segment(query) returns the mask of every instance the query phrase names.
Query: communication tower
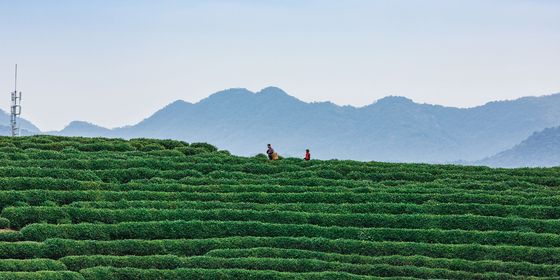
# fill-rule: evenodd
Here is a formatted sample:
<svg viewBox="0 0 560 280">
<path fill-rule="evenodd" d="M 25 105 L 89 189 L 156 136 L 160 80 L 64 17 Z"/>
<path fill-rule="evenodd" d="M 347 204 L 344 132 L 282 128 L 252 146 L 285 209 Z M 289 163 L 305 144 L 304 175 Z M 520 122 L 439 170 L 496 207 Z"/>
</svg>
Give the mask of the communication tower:
<svg viewBox="0 0 560 280">
<path fill-rule="evenodd" d="M 12 136 L 18 136 L 19 134 L 19 124 L 18 120 L 21 113 L 21 92 L 17 92 L 17 63 L 15 66 L 15 81 L 14 90 L 11 94 L 11 132 Z"/>
</svg>

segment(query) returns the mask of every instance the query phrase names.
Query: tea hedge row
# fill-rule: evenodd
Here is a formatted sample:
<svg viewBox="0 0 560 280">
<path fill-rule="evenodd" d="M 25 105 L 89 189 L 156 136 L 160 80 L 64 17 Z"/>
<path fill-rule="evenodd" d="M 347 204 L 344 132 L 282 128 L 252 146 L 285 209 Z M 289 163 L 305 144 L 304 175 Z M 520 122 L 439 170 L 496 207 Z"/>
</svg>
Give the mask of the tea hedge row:
<svg viewBox="0 0 560 280">
<path fill-rule="evenodd" d="M 300 182 L 289 184 L 275 185 L 271 182 L 243 184 L 239 182 L 229 184 L 229 182 L 215 182 L 202 180 L 197 180 L 196 184 L 177 183 L 159 182 L 155 180 L 131 182 L 125 184 L 119 183 L 111 183 L 96 181 L 78 181 L 70 179 L 36 178 L 28 177 L 0 178 L 0 190 L 16 190 L 20 191 L 31 190 L 66 190 L 70 191 L 85 190 L 124 191 L 130 190 L 143 191 L 214 193 L 249 192 L 284 193 L 340 193 L 373 194 L 377 193 L 386 194 L 392 193 L 396 194 L 441 195 L 459 194 L 468 195 L 497 195 L 496 191 L 473 189 L 464 189 L 454 185 L 448 186 L 439 183 L 421 184 L 417 183 L 394 186 L 387 186 L 380 184 L 358 184 L 354 186 L 342 185 L 319 185 L 311 184 L 304 186 L 300 186 Z M 558 194 L 552 191 L 537 191 L 529 189 L 530 191 L 519 191 L 511 190 L 498 192 L 502 197 L 516 197 L 524 199 L 541 199 Z"/>
<path fill-rule="evenodd" d="M 517 275 L 537 276 L 546 277 L 560 277 L 560 267 L 556 265 L 552 265 L 534 264 L 526 262 L 480 261 L 471 261 L 459 259 L 433 258 L 422 256 L 404 256 L 396 255 L 376 257 L 348 254 L 328 253 L 296 249 L 289 249 L 262 247 L 263 248 L 239 249 L 218 249 L 209 251 L 205 256 L 209 256 L 227 258 L 240 258 L 253 257 L 301 259 L 316 259 L 334 262 L 361 264 L 389 264 L 397 266 L 409 266 L 441 268 L 460 271 L 477 273 L 496 272 Z"/>
<path fill-rule="evenodd" d="M 126 167 L 122 166 L 114 169 L 94 169 L 78 168 L 74 169 L 58 167 L 21 167 L 13 166 L 0 168 L 0 177 L 48 177 L 72 179 L 86 181 L 121 182 L 125 183 L 132 180 L 158 178 L 180 179 L 193 176 L 198 177 L 205 174 L 212 178 L 249 179 L 257 175 L 275 176 L 293 180 L 298 179 L 312 178 L 330 180 L 367 180 L 375 182 L 388 181 L 432 182 L 438 179 L 448 178 L 453 179 L 454 176 L 437 176 L 417 174 L 411 172 L 395 173 L 395 171 L 359 173 L 355 171 L 346 176 L 329 169 L 314 171 L 306 171 L 286 170 L 278 168 L 268 163 L 257 164 L 253 163 L 245 163 L 237 170 L 231 170 L 231 165 L 201 164 L 194 163 L 189 166 L 184 166 L 161 170 L 149 167 L 149 163 L 144 167 Z M 489 180 L 496 182 L 507 181 L 513 182 L 517 181 L 546 186 L 560 186 L 560 180 L 557 176 L 543 177 L 534 177 L 513 178 L 505 177 L 501 179 L 492 177 L 483 178 L 479 176 L 472 178 L 461 178 L 461 180 L 476 180 L 480 181 Z"/>
<path fill-rule="evenodd" d="M 217 201 L 226 202 L 273 203 L 320 203 L 359 204 L 376 202 L 387 203 L 412 203 L 416 204 L 433 203 L 472 203 L 487 204 L 520 205 L 532 206 L 537 205 L 556 207 L 560 204 L 560 195 L 531 198 L 526 198 L 517 196 L 482 194 L 445 194 L 385 193 L 381 192 L 372 194 L 346 193 L 277 193 L 255 192 L 227 193 L 199 193 L 177 192 L 135 191 L 67 191 L 39 190 L 28 190 L 24 191 L 0 191 L 0 205 L 11 206 L 21 203 L 26 203 L 30 205 L 41 205 L 49 201 L 60 205 L 80 201 L 114 201 L 127 200 L 131 201 L 138 200 L 165 201 Z"/>
<path fill-rule="evenodd" d="M 548 264 L 557 265 L 560 261 L 560 248 L 529 247 L 523 246 L 464 244 L 448 244 L 405 242 L 378 242 L 342 239 L 311 238 L 305 237 L 224 237 L 226 238 L 146 240 L 118 240 L 106 241 L 58 239 L 49 239 L 43 242 L 0 242 L 0 258 L 15 258 L 19 259 L 36 258 L 49 258 L 56 259 L 67 256 L 76 255 L 136 255 L 141 256 L 170 254 L 180 256 L 189 256 L 202 255 L 214 249 L 239 249 L 259 247 L 298 249 L 330 253 L 351 254 L 357 254 L 367 256 L 380 256 L 401 255 L 406 256 L 419 255 L 435 258 L 461 259 L 474 261 L 485 260 L 498 260 L 508 262 L 528 262 L 538 264 Z"/>
<path fill-rule="evenodd" d="M 479 231 L 529 231 L 539 233 L 560 233 L 560 220 L 544 220 L 513 217 L 498 217 L 467 215 L 400 214 L 364 214 L 360 213 L 346 214 L 309 213 L 290 211 L 268 211 L 225 209 L 198 210 L 190 209 L 164 209 L 130 208 L 117 210 L 107 209 L 96 209 L 72 207 L 10 207 L 3 210 L 2 217 L 7 218 L 15 228 L 38 222 L 57 223 L 67 220 L 73 223 L 92 222 L 113 223 L 139 221 L 194 220 L 237 221 L 257 221 L 271 223 L 350 227 L 373 227 L 423 229 L 457 229 Z"/>
<path fill-rule="evenodd" d="M 260 280 L 264 279 L 277 280 L 369 280 L 411 280 L 416 278 L 402 277 L 390 277 L 386 278 L 382 277 L 355 275 L 348 273 L 338 272 L 317 272 L 297 273 L 281 272 L 266 270 L 222 269 L 182 269 L 166 270 L 146 269 L 124 268 L 99 267 L 95 268 L 85 269 L 80 271 L 86 280 L 121 280 L 130 279 L 159 280 L 163 279 L 170 280 L 199 279 L 209 280 L 213 279 L 228 280 L 237 280 L 241 279 L 248 280 Z"/>
<path fill-rule="evenodd" d="M 407 242 L 454 244 L 514 245 L 538 247 L 560 247 L 560 235 L 548 234 L 527 233 L 511 231 L 490 231 L 486 232 L 457 230 L 425 229 L 358 228 L 348 227 L 322 227 L 305 224 L 301 225 L 287 224 L 272 224 L 256 222 L 237 222 L 229 221 L 225 222 L 179 221 L 165 221 L 163 222 L 138 222 L 114 224 L 65 224 L 61 225 L 43 224 L 34 224 L 27 226 L 21 230 L 22 237 L 26 240 L 33 241 L 43 241 L 50 238 L 63 238 L 77 240 L 86 240 L 153 239 L 178 239 L 189 238 L 193 239 L 226 237 L 233 236 L 290 237 L 317 237 L 333 239 L 341 238 L 354 240 Z"/>
<path fill-rule="evenodd" d="M 322 261 L 323 260 L 266 258 L 221 258 L 202 256 L 183 258 L 164 256 L 89 256 L 75 256 L 60 259 L 72 270 L 77 270 L 102 266 L 119 268 L 164 269 L 190 268 L 195 269 L 232 269 L 265 270 L 300 273 L 313 272 L 344 272 L 356 275 L 376 276 L 383 277 L 396 276 L 432 279 L 452 278 L 471 279 L 501 279 L 505 278 L 516 279 L 523 279 L 510 274 L 492 273 L 483 274 L 462 272 L 436 268 L 428 268 L 408 266 L 396 266 L 385 264 L 352 264 Z"/>
<path fill-rule="evenodd" d="M 267 210 L 290 211 L 310 213 L 326 213 L 339 214 L 362 213 L 393 214 L 432 214 L 443 215 L 454 214 L 458 215 L 465 214 L 502 217 L 514 216 L 533 219 L 560 219 L 560 207 L 542 206 L 512 205 L 466 203 L 461 204 L 457 203 L 418 204 L 404 203 L 358 203 L 354 204 L 300 203 L 276 203 L 262 204 L 258 203 L 201 201 L 141 201 L 117 201 L 113 202 L 105 201 L 90 202 L 86 201 L 74 202 L 68 205 L 70 207 L 110 209 L 144 208 L 157 209 L 197 209 L 201 210 L 214 209 Z"/>
<path fill-rule="evenodd" d="M 0 271 L 23 272 L 46 271 L 63 271 L 68 270 L 64 263 L 56 260 L 46 259 L 29 259 L 25 260 L 11 259 L 0 259 Z"/>
<path fill-rule="evenodd" d="M 0 272 L 0 279 L 5 280 L 85 280 L 82 274 L 76 272 L 62 271 L 40 271 L 36 272 Z"/>
</svg>

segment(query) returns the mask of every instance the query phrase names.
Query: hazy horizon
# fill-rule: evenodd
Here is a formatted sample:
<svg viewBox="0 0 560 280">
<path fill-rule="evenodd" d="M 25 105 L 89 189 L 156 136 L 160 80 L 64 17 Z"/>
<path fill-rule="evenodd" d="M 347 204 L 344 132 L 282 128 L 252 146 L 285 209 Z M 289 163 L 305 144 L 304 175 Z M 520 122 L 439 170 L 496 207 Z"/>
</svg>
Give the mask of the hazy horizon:
<svg viewBox="0 0 560 280">
<path fill-rule="evenodd" d="M 279 88 L 283 90 L 281 87 L 273 86 L 269 86 L 264 88 L 256 90 L 251 90 L 246 88 L 238 87 L 224 89 L 216 92 L 211 93 L 207 96 L 195 101 L 190 101 L 182 99 L 171 100 L 161 107 L 152 112 L 150 112 L 137 121 L 118 126 L 111 127 L 102 125 L 86 119 L 74 119 L 57 129 L 46 130 L 39 126 L 38 127 L 42 132 L 46 132 L 62 130 L 65 127 L 71 122 L 76 121 L 86 122 L 92 124 L 111 129 L 134 125 L 149 117 L 166 106 L 178 101 L 188 102 L 192 104 L 196 104 L 207 98 L 208 98 L 214 94 L 229 90 L 241 89 L 250 91 L 251 93 L 256 94 L 261 90 L 271 87 Z M 541 97 L 560 94 L 560 92 L 538 95 L 521 96 L 516 98 L 495 100 L 490 100 L 484 103 L 471 106 L 462 107 L 431 103 L 421 102 L 418 101 L 403 95 L 388 95 L 375 100 L 370 103 L 358 106 L 350 104 L 338 104 L 329 100 L 319 101 L 307 101 L 303 100 L 287 92 L 285 92 L 289 95 L 296 98 L 301 101 L 308 103 L 319 102 L 330 102 L 338 106 L 349 106 L 357 108 L 364 107 L 373 104 L 382 99 L 393 96 L 394 97 L 403 97 L 412 100 L 412 102 L 419 104 L 424 104 L 456 108 L 467 109 L 486 105 L 491 102 L 512 101 L 522 98 L 529 97 Z M 28 120 L 35 124 L 33 121 L 26 118 Z M 5 112 L 7 110 L 1 109 Z"/>
<path fill-rule="evenodd" d="M 0 90 L 6 98 L 0 98 L 0 107 L 6 112 L 9 105 L 9 92 L 13 90 L 13 65 L 18 62 L 20 70 L 19 88 L 23 93 L 23 116 L 45 131 L 61 129 L 72 120 L 81 120 L 112 128 L 136 123 L 169 103 L 179 99 L 194 103 L 213 93 L 227 88 L 244 87 L 254 92 L 269 86 L 277 86 L 304 102 L 330 101 L 339 105 L 363 106 L 389 95 L 404 96 L 417 102 L 456 107 L 474 107 L 493 101 L 552 94 L 560 91 L 560 54 L 559 50 L 560 2 L 548 0 L 446 1 L 291 1 L 143 1 L 95 2 L 75 1 L 0 1 L 0 36 L 4 42 L 0 50 Z"/>
</svg>

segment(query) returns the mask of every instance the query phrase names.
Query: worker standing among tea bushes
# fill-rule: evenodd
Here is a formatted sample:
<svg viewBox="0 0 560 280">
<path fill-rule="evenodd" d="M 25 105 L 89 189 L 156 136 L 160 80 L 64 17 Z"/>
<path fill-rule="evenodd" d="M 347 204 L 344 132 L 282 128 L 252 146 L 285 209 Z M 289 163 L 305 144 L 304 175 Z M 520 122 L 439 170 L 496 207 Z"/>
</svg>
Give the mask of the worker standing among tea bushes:
<svg viewBox="0 0 560 280">
<path fill-rule="evenodd" d="M 269 160 L 274 160 L 274 156 L 275 152 L 271 145 L 272 144 L 268 144 L 267 146 L 268 148 L 266 152 L 268 156 Z"/>
</svg>

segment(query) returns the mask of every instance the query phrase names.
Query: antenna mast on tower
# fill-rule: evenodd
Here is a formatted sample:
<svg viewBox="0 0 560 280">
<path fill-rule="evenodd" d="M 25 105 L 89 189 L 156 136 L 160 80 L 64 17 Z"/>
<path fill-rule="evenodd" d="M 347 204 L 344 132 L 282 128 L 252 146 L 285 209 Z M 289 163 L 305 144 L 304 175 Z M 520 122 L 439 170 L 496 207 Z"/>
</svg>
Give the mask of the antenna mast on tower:
<svg viewBox="0 0 560 280">
<path fill-rule="evenodd" d="M 11 94 L 11 130 L 12 136 L 18 136 L 19 134 L 19 127 L 18 120 L 21 113 L 21 92 L 17 92 L 17 63 L 15 66 L 15 81 L 14 90 Z"/>
</svg>

